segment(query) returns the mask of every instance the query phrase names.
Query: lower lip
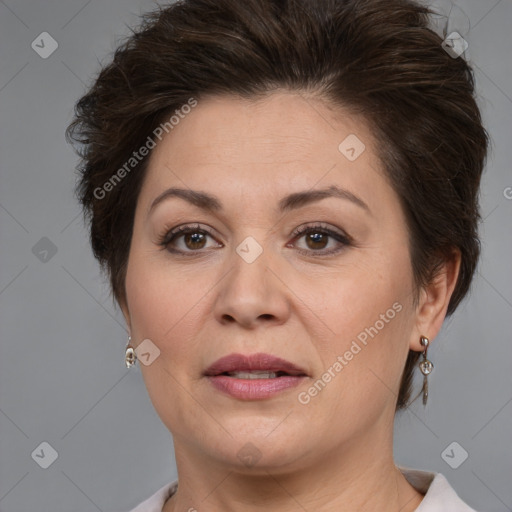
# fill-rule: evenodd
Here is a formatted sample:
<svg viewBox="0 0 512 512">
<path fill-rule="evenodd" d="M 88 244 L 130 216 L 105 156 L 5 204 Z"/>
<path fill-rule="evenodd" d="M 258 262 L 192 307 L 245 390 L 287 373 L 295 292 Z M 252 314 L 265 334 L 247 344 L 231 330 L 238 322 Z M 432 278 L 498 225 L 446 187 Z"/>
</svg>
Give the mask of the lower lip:
<svg viewBox="0 0 512 512">
<path fill-rule="evenodd" d="M 216 389 L 238 399 L 247 400 L 259 400 L 269 398 L 283 391 L 296 387 L 305 377 L 303 376 L 287 376 L 264 379 L 242 379 L 231 377 L 224 375 L 210 376 L 207 378 Z"/>
</svg>

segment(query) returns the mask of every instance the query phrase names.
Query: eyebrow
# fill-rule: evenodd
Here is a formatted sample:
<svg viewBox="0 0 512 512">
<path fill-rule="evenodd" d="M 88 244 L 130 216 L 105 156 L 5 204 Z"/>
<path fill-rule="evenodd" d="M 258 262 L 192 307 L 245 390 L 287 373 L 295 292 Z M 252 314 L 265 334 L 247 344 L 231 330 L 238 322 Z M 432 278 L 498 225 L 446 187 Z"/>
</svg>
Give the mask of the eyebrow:
<svg viewBox="0 0 512 512">
<path fill-rule="evenodd" d="M 281 199 L 278 204 L 278 211 L 282 213 L 303 207 L 326 198 L 333 197 L 349 201 L 370 213 L 368 205 L 360 198 L 349 191 L 334 185 L 322 189 L 309 190 L 292 193 Z M 148 216 L 154 208 L 163 201 L 173 197 L 180 198 L 190 203 L 203 210 L 211 212 L 217 212 L 223 209 L 221 201 L 215 196 L 202 191 L 198 191 L 189 189 L 173 188 L 169 188 L 159 195 L 152 203 L 148 211 Z"/>
</svg>

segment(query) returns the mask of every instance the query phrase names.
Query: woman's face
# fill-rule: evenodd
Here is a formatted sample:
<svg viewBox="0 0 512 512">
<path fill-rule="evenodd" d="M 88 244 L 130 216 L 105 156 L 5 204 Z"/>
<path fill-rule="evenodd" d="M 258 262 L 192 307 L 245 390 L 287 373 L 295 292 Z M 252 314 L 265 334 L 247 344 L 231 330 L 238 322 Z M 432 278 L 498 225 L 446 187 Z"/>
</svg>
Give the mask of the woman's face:
<svg viewBox="0 0 512 512">
<path fill-rule="evenodd" d="M 342 453 L 345 458 L 364 444 L 366 451 L 390 439 L 401 375 L 409 349 L 420 350 L 419 333 L 405 219 L 397 195 L 386 180 L 371 133 L 363 122 L 314 99 L 281 91 L 256 102 L 224 96 L 201 100 L 154 149 L 137 205 L 126 279 L 127 304 L 123 306 L 135 348 L 144 340 L 150 355 L 139 357 L 141 371 L 154 407 L 174 437 L 176 452 L 243 471 L 272 468 L 274 472 L 302 466 Z M 245 366 L 235 359 L 232 366 L 219 365 L 216 372 L 239 369 L 245 373 L 220 376 L 204 375 L 214 362 L 229 355 L 269 354 L 293 364 L 299 372 L 267 359 Z M 217 207 L 200 207 L 205 201 L 186 200 L 184 193 L 214 196 Z M 257 374 L 248 370 L 287 370 L 287 377 Z M 191 230 L 173 235 L 168 232 L 185 225 Z M 183 190 L 183 194 L 163 194 L 172 188 Z M 339 191 L 318 197 L 319 190 Z"/>
</svg>

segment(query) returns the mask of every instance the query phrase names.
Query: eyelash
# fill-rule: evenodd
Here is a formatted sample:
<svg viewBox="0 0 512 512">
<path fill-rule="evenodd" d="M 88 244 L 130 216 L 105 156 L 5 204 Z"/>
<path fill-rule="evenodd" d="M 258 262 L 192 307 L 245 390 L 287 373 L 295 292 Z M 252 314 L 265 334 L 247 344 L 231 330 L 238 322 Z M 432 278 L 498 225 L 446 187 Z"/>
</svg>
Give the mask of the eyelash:
<svg viewBox="0 0 512 512">
<path fill-rule="evenodd" d="M 300 238 L 305 234 L 312 232 L 319 233 L 333 238 L 341 244 L 341 247 L 328 250 L 313 250 L 297 249 L 302 254 L 313 255 L 317 257 L 333 255 L 343 250 L 344 248 L 353 244 L 351 237 L 345 234 L 334 231 L 320 224 L 301 226 L 295 230 L 292 234 L 294 241 Z M 208 235 L 214 238 L 212 234 L 209 230 L 201 228 L 199 224 L 193 225 L 183 225 L 166 232 L 160 237 L 157 242 L 159 246 L 171 253 L 177 255 L 181 255 L 199 253 L 203 251 L 202 249 L 184 251 L 177 249 L 170 248 L 169 245 L 181 236 L 187 234 L 196 233 L 200 233 Z"/>
</svg>

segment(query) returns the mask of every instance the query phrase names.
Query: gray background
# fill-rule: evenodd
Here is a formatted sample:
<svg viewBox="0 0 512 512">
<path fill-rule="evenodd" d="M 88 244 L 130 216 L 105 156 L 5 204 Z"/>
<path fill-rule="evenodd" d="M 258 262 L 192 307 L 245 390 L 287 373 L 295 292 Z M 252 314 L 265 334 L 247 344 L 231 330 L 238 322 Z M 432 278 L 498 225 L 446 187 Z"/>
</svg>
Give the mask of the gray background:
<svg viewBox="0 0 512 512">
<path fill-rule="evenodd" d="M 126 511 L 176 477 L 171 436 L 152 407 L 138 366 L 127 371 L 123 361 L 127 333 L 120 313 L 114 306 L 91 253 L 77 202 L 73 197 L 76 157 L 64 139 L 64 131 L 72 116 L 73 105 L 118 41 L 137 20 L 138 13 L 155 7 L 149 0 L 46 0 L 0 0 L 0 222 L 1 226 L 0 313 L 0 512 Z M 406 466 L 442 472 L 466 502 L 479 511 L 512 511 L 512 380 L 511 376 L 512 286 L 510 273 L 512 194 L 511 154 L 512 88 L 512 0 L 460 0 L 453 9 L 450 1 L 436 2 L 450 18 L 450 29 L 459 31 L 470 44 L 466 56 L 475 67 L 480 103 L 493 145 L 483 182 L 482 203 L 483 254 L 471 295 L 446 325 L 428 353 L 436 368 L 430 379 L 431 395 L 426 410 L 419 401 L 396 419 L 395 462 Z M 56 51 L 44 60 L 30 45 L 45 30 L 59 43 Z M 45 458 L 30 455 L 44 442 L 48 442 L 59 456 L 46 470 L 35 463 Z M 452 461 L 460 461 L 465 449 L 469 457 L 455 470 L 440 455 L 453 440 L 460 444 L 450 453 Z"/>
</svg>

